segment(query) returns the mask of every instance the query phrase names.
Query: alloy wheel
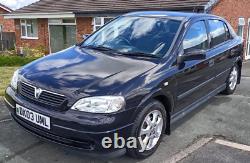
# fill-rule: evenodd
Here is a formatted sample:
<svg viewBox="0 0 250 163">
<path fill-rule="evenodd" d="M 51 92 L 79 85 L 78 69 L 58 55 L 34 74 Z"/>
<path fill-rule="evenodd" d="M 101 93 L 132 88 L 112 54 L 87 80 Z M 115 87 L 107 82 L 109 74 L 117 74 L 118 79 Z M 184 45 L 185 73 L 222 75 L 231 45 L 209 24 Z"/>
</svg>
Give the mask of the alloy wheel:
<svg viewBox="0 0 250 163">
<path fill-rule="evenodd" d="M 238 72 L 236 67 L 233 67 L 233 68 L 230 74 L 229 83 L 229 88 L 232 90 L 234 90 L 237 84 L 238 76 Z"/>
<path fill-rule="evenodd" d="M 145 117 L 145 118 L 141 126 L 140 135 L 142 141 L 146 146 L 146 150 L 150 150 L 154 147 L 155 147 L 162 133 L 163 125 L 163 119 L 161 111 L 155 110 L 151 112 Z"/>
</svg>

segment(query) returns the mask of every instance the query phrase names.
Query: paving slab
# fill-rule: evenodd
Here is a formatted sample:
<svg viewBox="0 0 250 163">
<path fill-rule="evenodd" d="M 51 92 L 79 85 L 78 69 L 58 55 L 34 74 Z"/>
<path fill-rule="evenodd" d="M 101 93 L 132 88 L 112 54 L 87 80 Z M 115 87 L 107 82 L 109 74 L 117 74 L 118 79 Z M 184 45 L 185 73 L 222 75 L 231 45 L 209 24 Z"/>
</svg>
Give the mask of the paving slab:
<svg viewBox="0 0 250 163">
<path fill-rule="evenodd" d="M 242 76 L 249 77 L 250 77 L 250 61 L 247 61 L 243 63 Z"/>
<path fill-rule="evenodd" d="M 51 162 L 66 163 L 81 163 L 85 162 L 94 163 L 100 163 L 104 161 L 101 159 L 97 160 L 93 160 L 93 158 L 89 158 L 84 155 L 79 151 L 74 151 L 67 148 L 64 148 L 60 146 L 53 144 L 48 143 L 44 143 L 31 150 L 28 150 L 20 155 L 17 156 L 12 158 L 7 161 L 9 163 L 47 163 Z"/>
<path fill-rule="evenodd" d="M 240 86 L 238 86 L 234 95 L 244 96 L 245 97 L 249 97 L 250 95 L 250 76 L 249 78 L 243 77 L 242 78 Z"/>
<path fill-rule="evenodd" d="M 182 163 L 200 163 L 204 162 L 209 163 L 248 163 L 250 159 L 250 152 L 245 151 L 222 145 L 212 142 L 202 147 L 198 150 L 193 153 L 192 154 L 181 161 L 179 162 Z"/>
<path fill-rule="evenodd" d="M 9 111 L 6 109 L 3 99 L 4 98 L 0 96 L 0 121 L 8 119 L 10 119 Z"/>
<path fill-rule="evenodd" d="M 0 162 L 9 160 L 9 158 L 14 157 L 18 155 L 20 155 L 24 152 L 28 150 L 33 150 L 31 149 L 35 147 L 40 144 L 41 144 L 41 141 L 35 137 L 29 134 L 28 134 L 14 122 L 12 121 L 6 121 L 8 122 L 4 122 L 0 123 Z"/>
</svg>

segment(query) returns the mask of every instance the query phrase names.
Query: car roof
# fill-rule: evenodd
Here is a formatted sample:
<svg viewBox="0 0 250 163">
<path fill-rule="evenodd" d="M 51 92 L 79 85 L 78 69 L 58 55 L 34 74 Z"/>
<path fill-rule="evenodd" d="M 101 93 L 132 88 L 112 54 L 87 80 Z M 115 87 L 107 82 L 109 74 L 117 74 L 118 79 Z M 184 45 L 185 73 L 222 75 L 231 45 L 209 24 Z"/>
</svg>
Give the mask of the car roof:
<svg viewBox="0 0 250 163">
<path fill-rule="evenodd" d="M 166 11 L 140 11 L 138 12 L 133 12 L 125 14 L 124 16 L 134 16 L 151 17 L 165 17 L 181 20 L 197 17 L 212 17 L 219 18 L 213 15 L 201 13 L 184 12 L 180 12 Z"/>
</svg>

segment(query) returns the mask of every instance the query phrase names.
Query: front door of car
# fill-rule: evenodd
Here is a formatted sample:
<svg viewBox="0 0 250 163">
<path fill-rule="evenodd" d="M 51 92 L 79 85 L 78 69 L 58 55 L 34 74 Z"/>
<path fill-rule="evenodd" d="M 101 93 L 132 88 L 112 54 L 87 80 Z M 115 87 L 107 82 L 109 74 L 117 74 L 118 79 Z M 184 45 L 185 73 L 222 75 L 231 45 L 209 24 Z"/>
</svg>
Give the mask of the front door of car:
<svg viewBox="0 0 250 163">
<path fill-rule="evenodd" d="M 177 104 L 175 112 L 178 112 L 192 104 L 199 99 L 204 96 L 208 94 L 211 90 L 211 76 L 209 73 L 209 63 L 206 58 L 201 60 L 197 60 L 185 61 L 179 66 L 178 74 L 176 75 L 177 83 Z M 182 45 L 184 50 L 183 56 L 189 51 L 196 50 L 202 50 L 207 51 L 209 48 L 209 39 L 206 25 L 205 21 L 201 20 L 191 24 L 184 37 Z"/>
</svg>

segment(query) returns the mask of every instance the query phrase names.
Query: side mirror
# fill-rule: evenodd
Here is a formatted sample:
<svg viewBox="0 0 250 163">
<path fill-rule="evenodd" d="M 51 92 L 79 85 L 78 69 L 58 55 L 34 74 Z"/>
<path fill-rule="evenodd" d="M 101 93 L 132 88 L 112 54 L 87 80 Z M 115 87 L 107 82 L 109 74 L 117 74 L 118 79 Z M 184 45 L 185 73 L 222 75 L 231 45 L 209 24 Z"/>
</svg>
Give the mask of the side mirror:
<svg viewBox="0 0 250 163">
<path fill-rule="evenodd" d="M 186 52 L 182 53 L 184 54 L 178 55 L 178 63 L 183 63 L 185 61 L 200 60 L 206 59 L 206 51 L 204 50 L 198 50 L 197 49 L 193 50 Z"/>
<path fill-rule="evenodd" d="M 84 40 L 88 38 L 90 35 L 91 34 L 85 34 L 83 35 L 82 36 L 82 37 Z"/>
</svg>

